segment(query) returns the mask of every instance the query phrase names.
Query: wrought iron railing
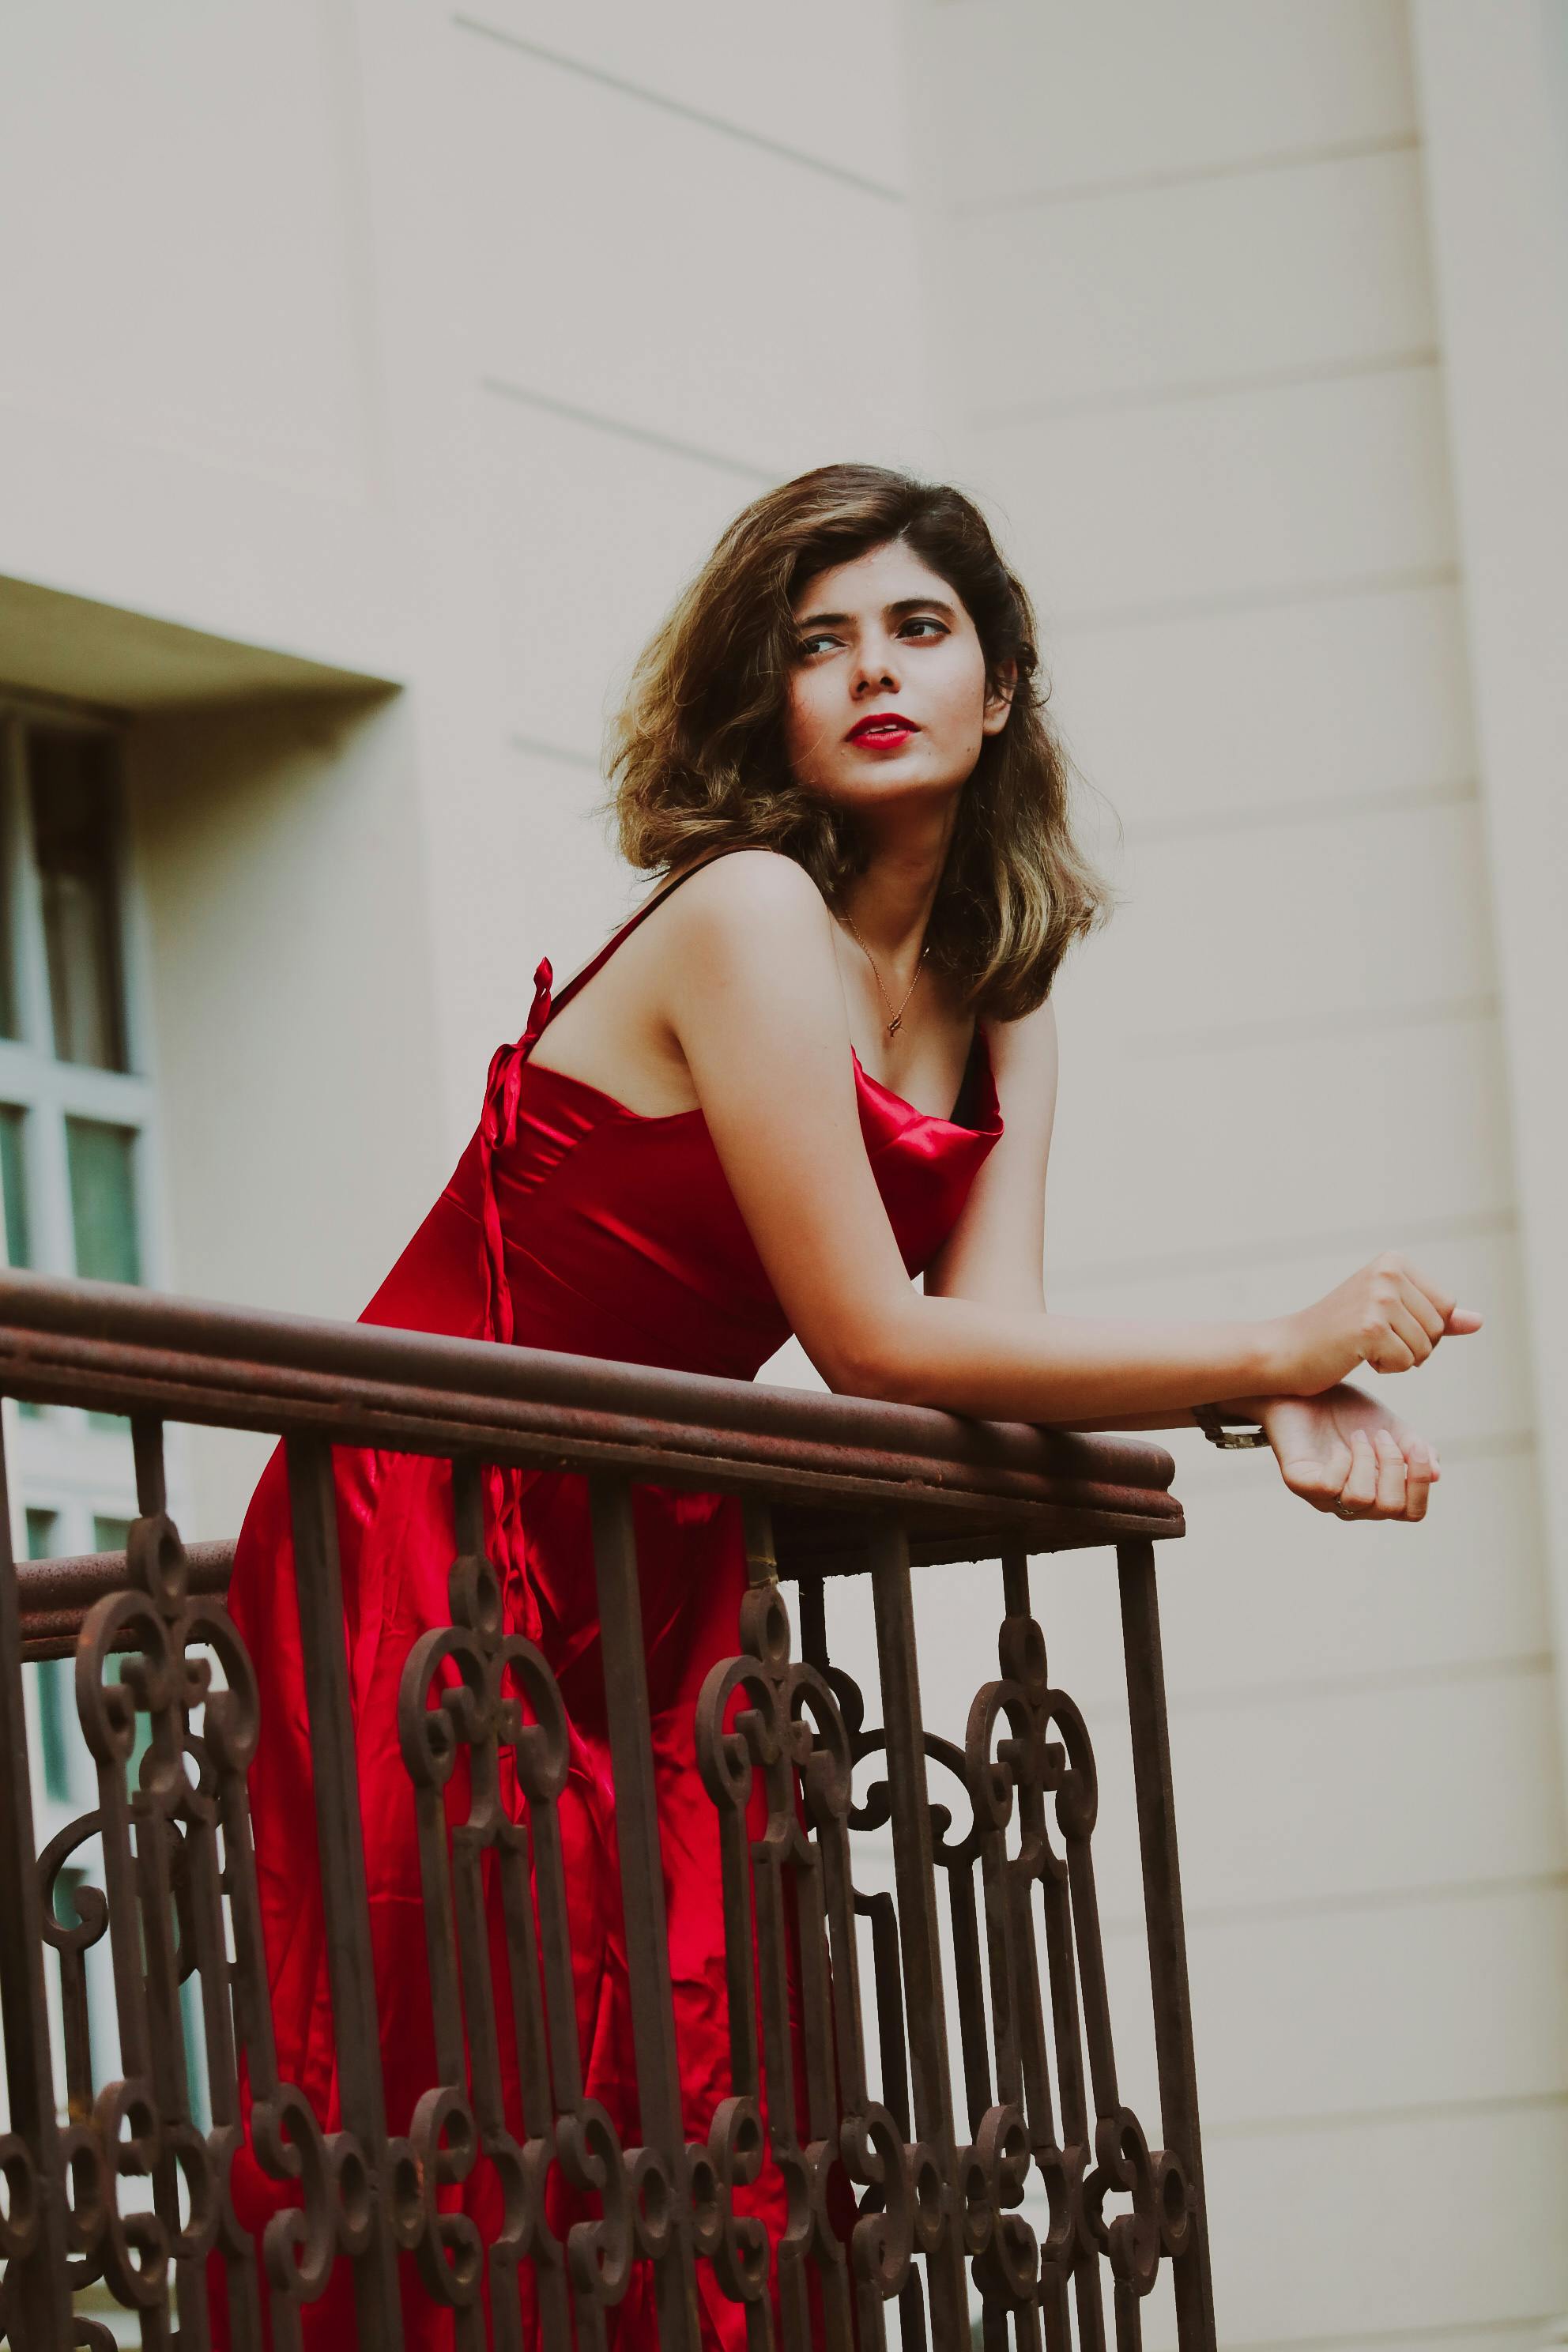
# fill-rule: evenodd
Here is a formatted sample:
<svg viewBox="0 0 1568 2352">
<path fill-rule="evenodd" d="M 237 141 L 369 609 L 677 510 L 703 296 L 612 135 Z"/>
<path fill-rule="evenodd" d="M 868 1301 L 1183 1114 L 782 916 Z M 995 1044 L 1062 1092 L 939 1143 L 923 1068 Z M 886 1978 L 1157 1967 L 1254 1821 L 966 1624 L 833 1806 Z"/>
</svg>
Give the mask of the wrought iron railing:
<svg viewBox="0 0 1568 2352">
<path fill-rule="evenodd" d="M 223 2269 L 236 2347 L 298 2344 L 303 2307 L 350 2265 L 362 2346 L 400 2346 L 399 2263 L 454 2315 L 458 2352 L 522 2344 L 519 2284 L 529 2273 L 546 2347 L 596 2346 L 637 2262 L 651 2265 L 663 2345 L 699 2352 L 698 2266 L 745 2310 L 748 2346 L 861 2347 L 910 2345 L 1130 2347 L 1167 2265 L 1183 2352 L 1215 2343 L 1152 1541 L 1184 1530 L 1159 1448 L 393 1330 L 218 1309 L 121 1289 L 0 1276 L 0 1392 L 131 1416 L 140 1510 L 126 1553 L 0 1566 L 0 1979 L 9 2124 L 0 2143 L 0 2324 L 16 2352 L 116 2342 L 102 2309 L 121 2306 L 146 2347 L 211 2343 L 208 2279 Z M 267 1733 L 246 1648 L 225 1607 L 226 1549 L 184 1545 L 164 1509 L 163 1427 L 173 1421 L 281 1433 L 288 1450 L 342 2127 L 331 2134 L 276 2066 L 247 1795 L 247 1767 Z M 446 1456 L 454 1470 L 448 1686 L 413 1652 L 400 1702 L 404 1756 L 415 1780 L 439 2079 L 396 2133 L 384 2113 L 330 1456 L 335 1444 Z M 641 2146 L 626 2146 L 584 2092 L 556 1801 L 564 1766 L 563 1705 L 544 1656 L 502 1627 L 497 1577 L 483 1553 L 482 1465 L 581 1471 L 589 1479 L 630 1974 Z M 742 1496 L 750 1569 L 736 1657 L 712 1673 L 699 1702 L 698 1754 L 721 1823 L 734 2081 L 703 2137 L 682 2126 L 631 1495 L 639 1480 Z M 1158 2147 L 1119 2093 L 1094 1877 L 1097 1772 L 1086 1721 L 1049 1675 L 1029 1595 L 1029 1555 L 1095 1545 L 1116 1549 L 1162 2108 Z M 952 1737 L 922 1722 L 911 1562 L 1000 1561 L 998 1670 Z M 98 1802 L 38 1853 L 27 1759 L 23 1662 L 68 1654 Z M 825 1579 L 871 1579 L 882 1719 L 826 1652 Z M 258 2260 L 228 2200 L 229 2173 L 245 2134 L 262 2165 L 295 2185 Z M 504 2229 L 487 2245 L 444 2210 L 439 2190 L 482 2156 L 504 2184 Z M 773 2245 L 734 2200 L 759 2167 L 764 2127 L 791 2189 L 789 2223 Z M 488 1856 L 504 1882 L 510 1985 L 493 1982 L 476 1877 Z M 516 2003 L 524 2114 L 503 2113 L 495 2061 L 497 2000 Z M 86 1985 L 107 1948 L 120 2075 L 105 2080 Z M 594 2194 L 591 2217 L 553 2236 L 544 2190 L 554 2168 Z M 890 1832 L 893 1887 L 857 1890 L 857 1841 Z M 489 1801 L 500 1746 L 513 1748 L 528 1835 Z M 458 1746 L 473 1763 L 471 1813 L 452 1832 L 441 1785 Z M 785 1886 L 798 1920 L 801 2021 L 791 2029 Z M 861 1920 L 871 1956 L 875 2048 L 861 2027 Z M 852 2183 L 858 2215 L 830 2224 L 827 2179 Z M 746 1822 L 753 1781 L 766 1791 L 767 1833 Z M 795 2107 L 794 2033 L 804 2036 L 805 2109 Z M 780 1579 L 798 1591 L 799 1659 Z M 98 1843 L 101 1887 L 72 1863 Z"/>
</svg>

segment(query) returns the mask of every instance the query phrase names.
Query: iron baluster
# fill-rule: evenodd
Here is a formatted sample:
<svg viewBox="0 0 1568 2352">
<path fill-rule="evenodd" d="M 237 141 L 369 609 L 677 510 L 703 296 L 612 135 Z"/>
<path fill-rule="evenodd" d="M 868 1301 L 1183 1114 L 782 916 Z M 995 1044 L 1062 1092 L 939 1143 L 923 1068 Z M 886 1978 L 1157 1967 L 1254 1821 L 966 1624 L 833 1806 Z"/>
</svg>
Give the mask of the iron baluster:
<svg viewBox="0 0 1568 2352">
<path fill-rule="evenodd" d="M 630 1486 L 624 1477 L 600 1475 L 590 1480 L 591 1517 L 617 1827 L 642 2144 L 629 2162 L 639 2243 L 653 2263 L 661 2343 L 668 2352 L 700 2352 L 700 2329 L 692 2255 L 689 2172 L 682 2121 L 640 1593 Z"/>
<path fill-rule="evenodd" d="M 933 2158 L 941 2184 L 942 2210 L 925 2249 L 931 2321 L 939 2346 L 961 2341 L 967 2317 L 942 1979 L 934 1895 L 933 1864 L 908 1542 L 901 1526 L 884 1520 L 868 1543 L 884 1717 L 904 1987 L 908 2019 L 914 2126 Z"/>
<path fill-rule="evenodd" d="M 8 1488 L 4 1446 L 0 1442 L 0 1915 L 7 1924 L 0 1938 L 0 1985 L 9 2128 L 0 2139 L 0 2168 L 7 2191 L 7 2210 L 0 2224 L 0 2252 L 7 2260 L 2 2312 L 11 2341 L 42 2352 L 67 2352 L 71 2326 L 66 2263 L 67 2217 L 44 1976 L 41 1907 L 37 1873 L 17 1588 L 11 1546 Z"/>
<path fill-rule="evenodd" d="M 343 2134 L 332 2136 L 331 2157 L 342 2196 L 340 2242 L 354 2263 L 355 2304 L 361 2338 L 380 2352 L 401 2352 L 403 2331 L 392 2223 L 391 2151 L 388 2147 L 337 1538 L 336 1501 L 330 1444 L 319 1438 L 297 1436 L 288 1440 L 288 1471 L 305 1684 L 310 1724 L 320 1874 Z"/>
<path fill-rule="evenodd" d="M 1195 2064 L 1154 1558 L 1152 1544 L 1141 1542 L 1118 1547 L 1119 1586 L 1153 2003 L 1163 2137 L 1184 2168 L 1191 2240 L 1175 2263 L 1178 2333 L 1183 2352 L 1213 2352 L 1216 2338 L 1203 2178 Z"/>
</svg>

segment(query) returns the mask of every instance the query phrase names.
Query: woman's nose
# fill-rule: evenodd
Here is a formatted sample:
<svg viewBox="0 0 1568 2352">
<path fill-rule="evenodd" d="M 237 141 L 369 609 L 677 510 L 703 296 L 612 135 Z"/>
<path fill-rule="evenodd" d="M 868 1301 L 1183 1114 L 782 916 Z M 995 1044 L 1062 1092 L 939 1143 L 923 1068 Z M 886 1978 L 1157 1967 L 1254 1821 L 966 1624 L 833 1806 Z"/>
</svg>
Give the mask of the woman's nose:
<svg viewBox="0 0 1568 2352">
<path fill-rule="evenodd" d="M 883 691 L 896 691 L 898 684 L 897 669 L 890 646 L 885 641 L 877 646 L 862 646 L 852 686 L 852 692 L 858 699 Z"/>
</svg>

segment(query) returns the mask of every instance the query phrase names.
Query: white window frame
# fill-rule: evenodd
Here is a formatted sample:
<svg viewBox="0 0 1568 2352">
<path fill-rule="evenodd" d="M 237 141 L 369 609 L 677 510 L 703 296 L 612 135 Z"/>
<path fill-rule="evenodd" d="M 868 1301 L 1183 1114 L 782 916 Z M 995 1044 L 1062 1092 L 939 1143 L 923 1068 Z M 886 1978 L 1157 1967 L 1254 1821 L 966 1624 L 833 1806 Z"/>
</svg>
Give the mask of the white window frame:
<svg viewBox="0 0 1568 2352">
<path fill-rule="evenodd" d="M 127 801 L 121 782 L 115 887 L 125 1071 L 105 1070 L 57 1059 L 40 891 L 26 776 L 26 735 L 30 724 L 124 740 L 125 721 L 63 702 L 41 701 L 0 689 L 0 838 L 16 1039 L 0 1037 L 0 1102 L 23 1110 L 22 1151 L 30 1265 L 35 1274 L 72 1276 L 77 1270 L 67 1150 L 67 1119 L 77 1116 L 132 1132 L 132 1169 L 137 1254 L 142 1284 L 156 1286 L 161 1277 L 160 1181 L 156 1088 L 153 1065 L 146 920 L 133 870 Z M 134 1469 L 129 1429 L 97 1426 L 84 1408 L 53 1404 L 27 1416 L 7 1397 L 0 1404 L 8 1478 L 13 1557 L 26 1559 L 28 1510 L 53 1514 L 57 1554 L 67 1556 L 96 1550 L 95 1517 L 129 1521 L 137 1515 Z M 45 1774 L 37 1675 L 26 1669 L 30 1771 L 38 1850 L 95 1802 L 93 1768 L 71 1717 L 68 1726 L 68 1781 L 64 1796 L 49 1791 Z M 89 1964 L 90 2020 L 99 2072 L 118 2046 L 106 1955 L 99 1949 Z M 56 2043 L 57 2084 L 63 2093 L 63 2054 L 55 1969 L 45 1970 Z M 164 1465 L 174 1508 L 180 1486 L 178 1432 Z M 0 1219 L 0 1263 L 5 1259 L 5 1234 Z"/>
<path fill-rule="evenodd" d="M 124 726 L 90 711 L 0 694 L 0 825 L 4 830 L 7 924 L 12 946 L 17 1039 L 0 1038 L 0 1102 L 24 1110 L 23 1151 L 31 1271 L 69 1277 L 76 1270 L 66 1141 L 68 1118 L 79 1117 L 118 1127 L 134 1135 L 132 1161 L 138 1260 L 142 1282 L 156 1286 L 158 1276 L 156 1094 L 151 1069 L 145 989 L 126 825 L 120 825 L 116 880 L 127 1072 L 103 1070 L 56 1059 L 47 960 L 25 764 L 25 733 L 29 723 L 120 739 Z M 128 1433 L 94 1426 L 85 1409 L 61 1405 L 25 1417 L 6 1400 L 5 1433 L 16 1530 L 26 1539 L 20 1514 L 29 1507 L 57 1512 L 63 1550 L 93 1550 L 92 1518 L 135 1516 L 134 1479 Z"/>
</svg>

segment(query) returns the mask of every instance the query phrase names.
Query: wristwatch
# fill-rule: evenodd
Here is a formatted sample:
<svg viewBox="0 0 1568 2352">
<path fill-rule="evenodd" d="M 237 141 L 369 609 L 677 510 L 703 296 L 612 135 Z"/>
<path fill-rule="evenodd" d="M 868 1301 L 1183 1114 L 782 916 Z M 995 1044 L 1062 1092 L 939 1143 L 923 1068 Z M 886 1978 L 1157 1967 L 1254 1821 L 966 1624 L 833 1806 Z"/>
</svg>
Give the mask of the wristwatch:
<svg viewBox="0 0 1568 2352">
<path fill-rule="evenodd" d="M 1212 1444 L 1225 1450 L 1244 1450 L 1263 1447 L 1269 1442 L 1261 1425 L 1228 1412 L 1219 1405 L 1206 1404 L 1192 1407 L 1193 1420 Z"/>
</svg>

